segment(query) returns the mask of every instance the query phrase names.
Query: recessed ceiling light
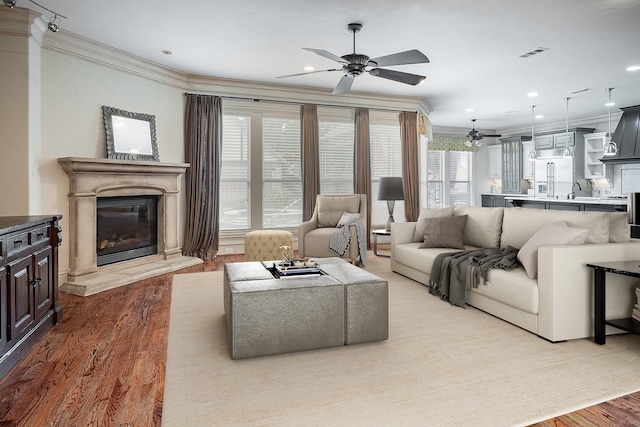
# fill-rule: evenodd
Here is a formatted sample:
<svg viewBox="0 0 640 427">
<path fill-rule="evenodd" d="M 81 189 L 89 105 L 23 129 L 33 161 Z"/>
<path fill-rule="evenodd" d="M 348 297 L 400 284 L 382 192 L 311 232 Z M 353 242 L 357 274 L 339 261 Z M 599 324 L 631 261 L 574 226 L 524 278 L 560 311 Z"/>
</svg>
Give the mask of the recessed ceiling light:
<svg viewBox="0 0 640 427">
<path fill-rule="evenodd" d="M 166 55 L 171 55 L 173 52 L 169 50 L 162 50 L 161 52 Z"/>
<path fill-rule="evenodd" d="M 469 113 L 474 111 L 473 108 L 467 108 L 466 107 L 465 112 Z"/>
<path fill-rule="evenodd" d="M 630 66 L 625 69 L 628 71 L 636 71 L 640 70 L 640 65 L 633 65 L 635 66 Z"/>
<path fill-rule="evenodd" d="M 306 71 L 313 71 L 316 69 L 312 66 L 305 66 L 304 69 Z"/>
<path fill-rule="evenodd" d="M 526 95 L 529 97 L 534 97 L 538 96 L 538 93 L 534 91 L 532 92 L 530 92 Z"/>
<path fill-rule="evenodd" d="M 503 113 L 505 114 L 516 114 L 519 112 L 512 110 L 508 110 Z"/>
<path fill-rule="evenodd" d="M 609 107 L 610 106 L 614 106 L 615 104 L 615 102 L 609 102 L 605 103 L 605 106 Z"/>
<path fill-rule="evenodd" d="M 536 119 L 540 119 L 544 118 L 544 116 L 540 114 L 539 114 L 535 116 Z"/>
</svg>

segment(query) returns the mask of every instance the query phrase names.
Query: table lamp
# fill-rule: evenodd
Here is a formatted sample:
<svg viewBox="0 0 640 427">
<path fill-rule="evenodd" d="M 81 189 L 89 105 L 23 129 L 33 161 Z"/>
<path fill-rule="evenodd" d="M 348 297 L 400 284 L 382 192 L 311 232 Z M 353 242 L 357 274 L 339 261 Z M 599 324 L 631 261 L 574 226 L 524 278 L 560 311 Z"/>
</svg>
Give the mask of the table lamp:
<svg viewBox="0 0 640 427">
<path fill-rule="evenodd" d="M 400 177 L 381 177 L 379 182 L 378 195 L 378 200 L 386 200 L 388 209 L 389 216 L 386 225 L 385 231 L 390 232 L 391 223 L 394 223 L 393 212 L 396 200 L 404 200 L 404 196 L 402 178 Z"/>
</svg>

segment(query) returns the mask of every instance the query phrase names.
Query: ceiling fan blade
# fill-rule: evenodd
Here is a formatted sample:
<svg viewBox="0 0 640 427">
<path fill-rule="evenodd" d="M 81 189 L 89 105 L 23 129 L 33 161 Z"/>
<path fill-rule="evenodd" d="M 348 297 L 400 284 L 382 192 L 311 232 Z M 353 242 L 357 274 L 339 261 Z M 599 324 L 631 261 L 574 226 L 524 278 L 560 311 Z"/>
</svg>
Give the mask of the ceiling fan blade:
<svg viewBox="0 0 640 427">
<path fill-rule="evenodd" d="M 339 82 L 335 88 L 332 93 L 334 94 L 338 94 L 342 93 L 347 92 L 351 89 L 354 79 L 354 76 L 348 75 L 344 75 Z"/>
<path fill-rule="evenodd" d="M 483 134 L 484 137 L 500 137 L 503 135 L 495 135 Z"/>
<path fill-rule="evenodd" d="M 275 78 L 285 78 L 299 76 L 304 75 L 317 73 L 324 72 L 341 71 L 341 69 L 328 69 L 324 70 L 319 70 L 307 72 L 293 74 L 280 76 L 276 76 Z"/>
<path fill-rule="evenodd" d="M 429 63 L 430 61 L 424 54 L 418 50 L 414 49 L 409 51 L 401 52 L 389 55 L 371 59 L 370 62 L 375 62 L 379 66 L 403 65 L 410 64 Z"/>
<path fill-rule="evenodd" d="M 344 59 L 336 55 L 325 50 L 309 48 L 302 48 L 305 50 L 313 52 L 319 55 L 332 60 L 336 61 L 340 63 L 348 63 Z"/>
<path fill-rule="evenodd" d="M 386 69 L 374 68 L 368 72 L 373 76 L 379 77 L 392 80 L 403 83 L 412 85 L 416 85 L 423 81 L 427 77 L 418 75 Z"/>
</svg>

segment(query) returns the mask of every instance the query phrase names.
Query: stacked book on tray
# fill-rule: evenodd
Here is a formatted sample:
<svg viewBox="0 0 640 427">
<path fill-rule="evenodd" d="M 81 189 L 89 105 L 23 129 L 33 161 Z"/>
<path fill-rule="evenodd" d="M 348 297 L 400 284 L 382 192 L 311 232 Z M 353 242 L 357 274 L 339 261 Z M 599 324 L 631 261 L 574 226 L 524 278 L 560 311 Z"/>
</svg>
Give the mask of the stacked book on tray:
<svg viewBox="0 0 640 427">
<path fill-rule="evenodd" d="M 636 301 L 633 308 L 632 317 L 634 320 L 640 322 L 640 287 L 636 287 L 635 289 Z"/>
</svg>

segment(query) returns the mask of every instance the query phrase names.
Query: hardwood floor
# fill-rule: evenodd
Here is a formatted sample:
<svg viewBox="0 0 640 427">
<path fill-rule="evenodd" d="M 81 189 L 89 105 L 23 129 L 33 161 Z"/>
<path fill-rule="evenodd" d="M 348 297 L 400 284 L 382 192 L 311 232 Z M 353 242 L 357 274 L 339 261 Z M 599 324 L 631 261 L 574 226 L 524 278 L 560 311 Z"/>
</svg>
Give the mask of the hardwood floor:
<svg viewBox="0 0 640 427">
<path fill-rule="evenodd" d="M 64 316 L 63 322 L 52 329 L 0 382 L 0 426 L 157 426 L 161 425 L 172 275 L 168 274 L 87 297 L 61 294 Z M 610 426 L 640 426 L 640 392 L 535 424 L 539 427 Z M 223 256 L 183 272 L 220 270 L 226 262 L 242 261 L 242 255 Z"/>
</svg>

